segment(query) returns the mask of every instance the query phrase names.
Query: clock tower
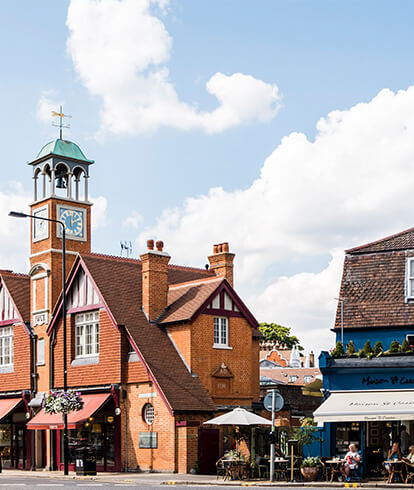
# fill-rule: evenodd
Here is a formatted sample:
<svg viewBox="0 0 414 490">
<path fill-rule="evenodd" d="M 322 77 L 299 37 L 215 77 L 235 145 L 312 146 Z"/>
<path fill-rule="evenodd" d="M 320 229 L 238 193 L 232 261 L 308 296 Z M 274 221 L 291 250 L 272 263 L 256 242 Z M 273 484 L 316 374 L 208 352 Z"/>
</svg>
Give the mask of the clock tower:
<svg viewBox="0 0 414 490">
<path fill-rule="evenodd" d="M 88 198 L 88 190 L 89 168 L 93 161 L 87 159 L 81 149 L 75 143 L 61 139 L 57 139 L 45 145 L 40 151 L 35 160 L 28 163 L 33 167 L 34 197 L 31 207 L 31 215 L 59 220 L 64 223 L 66 232 L 66 270 L 69 271 L 78 253 L 89 253 L 91 249 L 91 204 Z M 31 321 L 38 339 L 38 349 L 45 349 L 36 356 L 47 360 L 49 351 L 46 332 L 52 310 L 61 292 L 62 278 L 62 250 L 61 227 L 58 223 L 32 219 L 30 236 L 31 244 L 30 262 L 31 292 Z M 49 376 L 45 368 L 44 374 L 41 366 L 38 362 L 39 391 L 49 390 Z"/>
</svg>

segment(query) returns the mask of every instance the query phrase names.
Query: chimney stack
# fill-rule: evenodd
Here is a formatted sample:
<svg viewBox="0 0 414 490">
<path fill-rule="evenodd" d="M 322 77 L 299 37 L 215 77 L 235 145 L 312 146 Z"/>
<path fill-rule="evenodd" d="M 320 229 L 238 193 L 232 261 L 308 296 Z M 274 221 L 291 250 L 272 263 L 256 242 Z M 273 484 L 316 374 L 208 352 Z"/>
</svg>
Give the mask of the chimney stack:
<svg viewBox="0 0 414 490">
<path fill-rule="evenodd" d="M 209 256 L 208 258 L 210 265 L 210 269 L 215 272 L 216 275 L 224 277 L 229 283 L 233 288 L 233 262 L 235 254 L 229 252 L 229 244 L 226 242 L 214 245 L 213 248 L 213 255 Z"/>
<path fill-rule="evenodd" d="M 150 321 L 156 320 L 167 306 L 168 296 L 168 263 L 170 259 L 170 255 L 162 250 L 164 245 L 162 241 L 157 241 L 155 245 L 157 250 L 154 250 L 154 240 L 147 240 L 147 251 L 140 256 L 142 264 L 142 306 Z"/>
</svg>

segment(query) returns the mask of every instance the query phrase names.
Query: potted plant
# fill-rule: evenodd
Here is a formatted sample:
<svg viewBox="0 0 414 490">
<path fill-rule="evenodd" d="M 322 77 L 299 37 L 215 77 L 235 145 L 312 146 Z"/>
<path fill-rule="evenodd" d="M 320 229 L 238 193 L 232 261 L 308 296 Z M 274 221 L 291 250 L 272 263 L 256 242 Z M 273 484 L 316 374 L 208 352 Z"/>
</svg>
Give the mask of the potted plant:
<svg viewBox="0 0 414 490">
<path fill-rule="evenodd" d="M 66 391 L 60 390 L 50 391 L 43 400 L 42 405 L 46 413 L 53 414 L 67 414 L 73 411 L 77 411 L 81 410 L 83 406 L 83 402 L 81 397 L 81 393 L 76 391 L 70 390 Z"/>
<path fill-rule="evenodd" d="M 316 479 L 319 472 L 319 469 L 321 465 L 321 460 L 317 457 L 306 457 L 308 458 L 304 459 L 301 465 L 301 473 L 305 480 L 308 481 L 312 481 Z"/>
</svg>

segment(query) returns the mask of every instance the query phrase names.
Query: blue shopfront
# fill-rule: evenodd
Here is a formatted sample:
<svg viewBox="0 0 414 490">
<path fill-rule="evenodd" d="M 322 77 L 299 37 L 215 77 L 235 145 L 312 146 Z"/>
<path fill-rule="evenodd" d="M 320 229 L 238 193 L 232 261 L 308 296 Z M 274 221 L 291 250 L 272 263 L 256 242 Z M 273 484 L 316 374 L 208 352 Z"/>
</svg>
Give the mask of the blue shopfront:
<svg viewBox="0 0 414 490">
<path fill-rule="evenodd" d="M 401 433 L 404 426 L 409 435 L 404 437 L 403 451 L 407 451 L 409 444 L 414 443 L 414 353 L 398 353 L 369 358 L 348 357 L 334 358 L 327 352 L 322 352 L 319 358 L 319 364 L 324 380 L 324 402 L 314 413 L 315 420 L 322 427 L 322 456 L 342 456 L 347 452 L 349 444 L 354 443 L 362 453 L 364 474 L 373 476 L 380 475 L 382 468 L 382 463 L 392 442 L 401 442 Z"/>
</svg>

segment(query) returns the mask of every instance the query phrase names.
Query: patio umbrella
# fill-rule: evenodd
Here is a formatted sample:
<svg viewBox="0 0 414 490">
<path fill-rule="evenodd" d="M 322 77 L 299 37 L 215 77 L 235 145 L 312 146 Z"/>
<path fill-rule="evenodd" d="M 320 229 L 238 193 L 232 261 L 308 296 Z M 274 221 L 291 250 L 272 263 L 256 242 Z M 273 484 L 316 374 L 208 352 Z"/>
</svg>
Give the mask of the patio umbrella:
<svg viewBox="0 0 414 490">
<path fill-rule="evenodd" d="M 250 426 L 259 425 L 272 425 L 271 421 L 263 417 L 259 416 L 244 409 L 239 407 L 223 415 L 214 418 L 204 422 L 204 424 L 225 425 L 233 425 L 237 426 L 244 425 Z M 251 454 L 253 460 L 255 453 L 254 442 L 254 434 L 252 430 L 251 439 Z"/>
<path fill-rule="evenodd" d="M 239 407 L 223 415 L 214 418 L 204 422 L 204 424 L 225 425 L 237 425 L 235 426 L 246 425 L 250 426 L 253 425 L 272 425 L 271 421 L 263 417 L 259 416 L 244 409 Z"/>
</svg>

